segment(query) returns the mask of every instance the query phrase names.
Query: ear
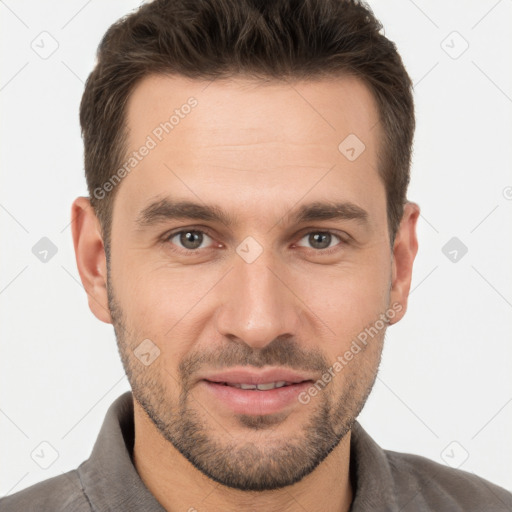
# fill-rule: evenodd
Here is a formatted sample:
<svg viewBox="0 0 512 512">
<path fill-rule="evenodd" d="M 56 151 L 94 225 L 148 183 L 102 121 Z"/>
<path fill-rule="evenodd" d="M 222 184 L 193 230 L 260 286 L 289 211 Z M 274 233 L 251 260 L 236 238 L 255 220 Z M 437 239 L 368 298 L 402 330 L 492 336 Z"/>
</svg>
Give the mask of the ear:
<svg viewBox="0 0 512 512">
<path fill-rule="evenodd" d="M 390 322 L 390 324 L 398 322 L 404 315 L 406 311 L 412 276 L 413 263 L 418 249 L 418 244 L 416 232 L 416 225 L 420 213 L 420 209 L 418 205 L 411 202 L 407 202 L 404 207 L 404 211 L 400 225 L 396 235 L 393 248 L 392 275 L 391 292 L 390 294 L 391 304 L 399 303 L 402 307 L 401 309 Z"/>
<path fill-rule="evenodd" d="M 79 197 L 73 202 L 71 212 L 73 241 L 77 265 L 81 280 L 88 297 L 89 308 L 98 319 L 106 323 L 112 323 L 108 305 L 107 286 L 107 276 L 106 259 L 100 223 L 87 197 Z"/>
</svg>

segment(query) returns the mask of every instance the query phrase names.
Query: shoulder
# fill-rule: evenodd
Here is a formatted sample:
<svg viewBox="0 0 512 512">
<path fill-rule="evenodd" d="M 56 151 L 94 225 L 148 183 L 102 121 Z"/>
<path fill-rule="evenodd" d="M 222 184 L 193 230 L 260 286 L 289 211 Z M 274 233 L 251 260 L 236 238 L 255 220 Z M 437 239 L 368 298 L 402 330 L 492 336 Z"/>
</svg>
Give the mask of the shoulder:
<svg viewBox="0 0 512 512">
<path fill-rule="evenodd" d="M 0 499 L 0 512 L 62 512 L 66 511 L 81 512 L 90 512 L 91 508 L 83 491 L 78 474 L 77 470 L 73 470 L 66 473 L 48 479 L 35 484 L 13 494 L 4 497 Z"/>
<path fill-rule="evenodd" d="M 512 510 L 512 493 L 472 473 L 458 469 L 448 467 L 421 456 L 384 450 L 390 468 L 396 491 L 396 496 L 400 499 L 403 512 L 423 510 L 450 511 L 474 511 L 499 512 Z"/>
</svg>

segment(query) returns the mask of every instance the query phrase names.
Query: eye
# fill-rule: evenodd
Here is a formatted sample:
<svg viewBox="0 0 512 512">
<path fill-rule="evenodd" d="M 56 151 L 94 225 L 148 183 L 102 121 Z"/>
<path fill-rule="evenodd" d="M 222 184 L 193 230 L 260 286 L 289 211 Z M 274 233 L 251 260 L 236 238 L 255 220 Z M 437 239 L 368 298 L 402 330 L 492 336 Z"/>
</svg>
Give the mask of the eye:
<svg viewBox="0 0 512 512">
<path fill-rule="evenodd" d="M 206 247 L 201 247 L 205 240 L 205 238 L 212 240 L 213 239 L 202 230 L 188 229 L 169 234 L 165 239 L 173 244 L 178 246 L 178 248 L 187 251 L 194 251 Z M 176 241 L 172 240 L 176 239 Z"/>
<path fill-rule="evenodd" d="M 339 242 L 344 243 L 345 241 L 338 235 L 330 231 L 311 231 L 302 237 L 300 240 L 307 239 L 307 241 L 316 252 L 324 252 L 328 254 L 334 251 L 331 249 L 337 250 L 336 248 Z M 331 243 L 336 241 L 337 238 L 338 242 L 331 246 Z M 300 246 L 300 242 L 298 245 Z"/>
<path fill-rule="evenodd" d="M 164 243 L 170 243 L 173 250 L 187 254 L 199 253 L 203 249 L 207 249 L 214 239 L 203 230 L 190 228 L 171 233 L 165 236 Z M 309 249 L 319 254 L 330 254 L 340 249 L 340 246 L 347 242 L 339 235 L 327 230 L 317 230 L 311 231 L 302 236 L 301 240 L 306 240 L 310 245 Z M 305 246 L 299 242 L 296 246 Z"/>
</svg>

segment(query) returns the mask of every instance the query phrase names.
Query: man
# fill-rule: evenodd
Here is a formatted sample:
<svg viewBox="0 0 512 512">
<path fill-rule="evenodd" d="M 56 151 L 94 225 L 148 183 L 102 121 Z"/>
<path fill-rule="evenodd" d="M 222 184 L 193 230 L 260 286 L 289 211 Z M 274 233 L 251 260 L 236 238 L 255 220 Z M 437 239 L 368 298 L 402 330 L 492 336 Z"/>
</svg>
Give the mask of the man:
<svg viewBox="0 0 512 512">
<path fill-rule="evenodd" d="M 89 198 L 78 197 L 72 206 L 73 238 L 79 272 L 92 310 L 99 320 L 112 324 L 132 391 L 119 397 L 110 408 L 90 458 L 76 469 L 0 500 L 0 510 L 145 511 L 403 511 L 512 510 L 512 494 L 474 475 L 448 468 L 421 457 L 381 450 L 356 421 L 375 382 L 386 329 L 405 315 L 417 242 L 418 206 L 406 199 L 414 125 L 411 83 L 394 45 L 380 33 L 381 26 L 368 7 L 354 0 L 253 1 L 249 0 L 154 1 L 110 27 L 100 46 L 97 63 L 87 82 L 80 110 Z"/>
</svg>

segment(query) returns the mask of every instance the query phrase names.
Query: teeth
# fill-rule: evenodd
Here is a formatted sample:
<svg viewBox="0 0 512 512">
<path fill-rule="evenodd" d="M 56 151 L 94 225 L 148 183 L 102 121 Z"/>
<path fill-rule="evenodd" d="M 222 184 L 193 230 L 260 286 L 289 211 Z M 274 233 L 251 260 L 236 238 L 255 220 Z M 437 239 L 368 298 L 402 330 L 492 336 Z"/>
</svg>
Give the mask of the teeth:
<svg viewBox="0 0 512 512">
<path fill-rule="evenodd" d="M 286 381 L 278 381 L 276 382 L 262 383 L 257 385 L 253 384 L 246 384 L 244 383 L 240 384 L 236 383 L 232 384 L 227 384 L 227 385 L 241 389 L 248 390 L 269 390 L 282 387 L 288 384 Z"/>
<path fill-rule="evenodd" d="M 273 389 L 277 386 L 274 385 L 277 383 L 273 382 L 269 382 L 271 383 L 266 383 L 258 384 L 257 387 L 260 390 L 268 390 Z"/>
<path fill-rule="evenodd" d="M 243 389 L 247 390 L 248 389 L 256 389 L 257 387 L 256 385 L 250 384 L 240 384 L 240 388 Z"/>
</svg>

